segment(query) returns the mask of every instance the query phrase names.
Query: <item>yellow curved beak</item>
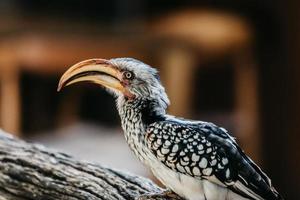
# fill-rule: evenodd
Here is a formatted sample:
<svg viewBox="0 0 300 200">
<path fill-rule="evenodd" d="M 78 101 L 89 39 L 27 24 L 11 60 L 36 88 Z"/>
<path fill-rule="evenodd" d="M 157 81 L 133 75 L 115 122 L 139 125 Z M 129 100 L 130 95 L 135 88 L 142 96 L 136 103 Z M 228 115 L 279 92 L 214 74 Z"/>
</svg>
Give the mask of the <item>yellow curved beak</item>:
<svg viewBox="0 0 300 200">
<path fill-rule="evenodd" d="M 58 91 L 67 86 L 80 82 L 91 82 L 105 87 L 111 89 L 121 92 L 126 96 L 130 95 L 129 91 L 121 84 L 122 76 L 122 72 L 112 65 L 108 60 L 102 59 L 89 59 L 78 63 L 70 67 L 62 76 L 59 83 L 57 90 Z"/>
</svg>

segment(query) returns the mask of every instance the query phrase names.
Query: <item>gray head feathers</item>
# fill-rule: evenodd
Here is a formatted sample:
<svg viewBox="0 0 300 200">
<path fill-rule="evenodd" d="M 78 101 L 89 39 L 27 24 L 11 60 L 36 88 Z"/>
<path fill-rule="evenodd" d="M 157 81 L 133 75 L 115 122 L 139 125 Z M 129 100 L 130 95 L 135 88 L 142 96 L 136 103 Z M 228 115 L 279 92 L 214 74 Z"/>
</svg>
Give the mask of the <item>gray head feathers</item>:
<svg viewBox="0 0 300 200">
<path fill-rule="evenodd" d="M 159 107 L 165 110 L 169 104 L 169 100 L 164 88 L 161 84 L 157 70 L 146 64 L 138 60 L 131 58 L 115 58 L 115 59 L 108 60 L 114 65 L 123 70 L 129 71 L 134 73 L 135 77 L 128 86 L 128 89 L 140 99 L 152 100 L 155 104 L 156 101 Z"/>
</svg>

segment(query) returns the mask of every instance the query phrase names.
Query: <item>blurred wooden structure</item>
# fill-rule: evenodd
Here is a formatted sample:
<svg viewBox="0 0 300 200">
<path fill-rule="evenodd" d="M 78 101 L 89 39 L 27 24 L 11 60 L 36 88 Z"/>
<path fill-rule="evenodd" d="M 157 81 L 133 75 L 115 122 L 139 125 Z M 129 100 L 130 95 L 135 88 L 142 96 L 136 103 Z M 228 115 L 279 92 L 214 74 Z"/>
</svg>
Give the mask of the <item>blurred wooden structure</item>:
<svg viewBox="0 0 300 200">
<path fill-rule="evenodd" d="M 260 153 L 260 143 L 261 137 L 259 132 L 258 93 L 258 85 L 257 70 L 252 53 L 252 42 L 253 36 L 251 26 L 239 16 L 234 15 L 216 10 L 203 10 L 200 12 L 196 10 L 184 10 L 164 17 L 155 24 L 153 32 L 163 37 L 167 37 L 175 41 L 172 45 L 162 49 L 160 59 L 168 94 L 171 100 L 170 113 L 176 115 L 189 117 L 192 112 L 193 98 L 193 93 L 196 79 L 195 74 L 196 70 L 201 70 L 201 65 L 211 60 L 215 60 L 221 58 L 229 58 L 234 68 L 234 87 L 235 92 L 234 103 L 235 107 L 232 113 L 227 113 L 233 116 L 234 121 L 235 133 L 246 152 L 257 162 L 261 162 Z M 201 91 L 199 93 L 201 97 Z"/>
<path fill-rule="evenodd" d="M 235 126 L 237 131 L 236 135 L 243 144 L 248 143 L 244 147 L 255 161 L 260 161 L 260 139 L 258 119 L 258 109 L 257 72 L 252 56 L 251 48 L 252 32 L 250 26 L 239 17 L 218 11 L 208 10 L 184 10 L 162 17 L 150 25 L 145 32 L 153 34 L 129 39 L 125 37 L 108 35 L 86 36 L 88 35 L 73 36 L 61 34 L 38 33 L 34 34 L 24 34 L 1 41 L 0 48 L 0 81 L 1 85 L 0 106 L 0 124 L 3 129 L 13 133 L 20 133 L 21 107 L 21 102 L 19 82 L 19 76 L 22 71 L 45 74 L 55 74 L 59 75 L 69 66 L 81 60 L 94 57 L 110 58 L 115 57 L 133 57 L 143 60 L 147 60 L 146 50 L 153 41 L 162 41 L 157 54 L 161 69 L 162 80 L 165 82 L 168 93 L 172 103 L 170 109 L 171 114 L 188 117 L 192 108 L 193 90 L 196 77 L 194 75 L 196 70 L 201 70 L 201 64 L 220 57 L 230 57 L 235 69 L 235 109 L 232 114 L 237 122 Z M 199 59 L 197 55 L 201 55 L 201 63 L 197 63 Z"/>
<path fill-rule="evenodd" d="M 143 58 L 143 55 L 138 50 L 134 50 L 133 43 L 131 43 L 125 39 L 98 37 L 94 38 L 82 36 L 80 37 L 73 37 L 61 35 L 48 35 L 46 34 L 42 35 L 24 35 L 8 40 L 1 42 L 0 49 L 0 71 L 1 75 L 0 79 L 1 85 L 0 95 L 1 109 L 1 127 L 5 130 L 16 134 L 20 133 L 21 107 L 20 87 L 19 82 L 20 81 L 19 76 L 22 71 L 26 71 L 43 74 L 60 74 L 70 66 L 75 63 L 82 60 L 94 57 L 98 57 L 100 55 L 104 58 L 129 56 Z"/>
</svg>

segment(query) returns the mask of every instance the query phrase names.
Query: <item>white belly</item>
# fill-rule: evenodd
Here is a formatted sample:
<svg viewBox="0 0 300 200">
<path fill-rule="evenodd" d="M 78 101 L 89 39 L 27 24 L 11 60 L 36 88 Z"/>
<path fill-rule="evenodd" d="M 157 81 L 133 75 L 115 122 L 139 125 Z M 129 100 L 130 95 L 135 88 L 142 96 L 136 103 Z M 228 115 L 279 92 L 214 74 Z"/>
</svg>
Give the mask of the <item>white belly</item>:
<svg viewBox="0 0 300 200">
<path fill-rule="evenodd" d="M 165 186 L 173 191 L 180 196 L 188 200 L 246 200 L 246 199 L 226 188 L 227 187 L 220 186 L 207 180 L 201 179 L 196 179 L 192 177 L 178 173 L 177 173 L 163 165 L 163 164 L 155 159 L 152 159 L 150 166 L 153 173 Z"/>
</svg>

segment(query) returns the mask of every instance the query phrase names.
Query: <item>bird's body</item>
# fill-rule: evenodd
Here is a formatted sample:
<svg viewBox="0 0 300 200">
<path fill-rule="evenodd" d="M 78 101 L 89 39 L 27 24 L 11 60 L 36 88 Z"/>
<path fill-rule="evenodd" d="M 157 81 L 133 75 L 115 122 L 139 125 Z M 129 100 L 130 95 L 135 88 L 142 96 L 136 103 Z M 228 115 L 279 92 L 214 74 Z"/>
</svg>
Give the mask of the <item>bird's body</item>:
<svg viewBox="0 0 300 200">
<path fill-rule="evenodd" d="M 125 58 L 118 58 L 109 60 L 95 59 L 84 61 L 75 65 L 64 74 L 60 82 L 59 88 L 80 81 L 90 81 L 104 86 L 117 97 L 117 106 L 126 140 L 133 152 L 144 165 L 150 168 L 155 176 L 169 189 L 188 200 L 236 200 L 241 199 L 268 200 L 283 199 L 273 187 L 270 180 L 252 160 L 246 156 L 226 130 L 211 123 L 199 121 L 192 121 L 174 117 L 166 114 L 166 109 L 169 103 L 168 97 L 158 78 L 156 70 L 137 60 Z"/>
<path fill-rule="evenodd" d="M 118 108 L 126 140 L 129 146 L 134 153 L 143 164 L 150 168 L 153 173 L 163 184 L 176 193 L 189 200 L 202 200 L 209 199 L 213 200 L 246 199 L 241 196 L 231 191 L 219 182 L 220 185 L 211 182 L 205 179 L 191 177 L 192 174 L 188 175 L 177 172 L 163 164 L 151 150 L 148 145 L 152 141 L 147 138 L 147 131 L 150 127 L 154 126 L 160 122 L 173 121 L 180 123 L 180 120 L 172 116 L 165 115 L 163 116 L 155 116 L 150 120 L 150 124 L 147 124 L 147 121 L 143 120 L 143 115 L 148 114 L 143 112 L 147 103 L 143 104 L 143 101 L 136 102 L 132 101 L 127 102 L 125 99 L 119 99 Z M 164 157 L 163 151 L 160 156 Z M 161 146 L 158 142 L 156 146 Z M 166 138 L 164 143 L 169 140 Z M 175 147 L 173 146 L 170 151 Z"/>
</svg>

